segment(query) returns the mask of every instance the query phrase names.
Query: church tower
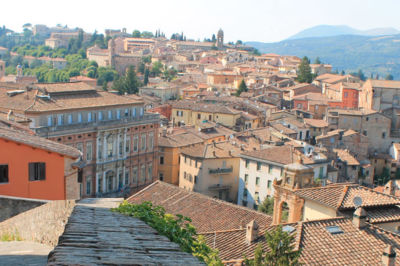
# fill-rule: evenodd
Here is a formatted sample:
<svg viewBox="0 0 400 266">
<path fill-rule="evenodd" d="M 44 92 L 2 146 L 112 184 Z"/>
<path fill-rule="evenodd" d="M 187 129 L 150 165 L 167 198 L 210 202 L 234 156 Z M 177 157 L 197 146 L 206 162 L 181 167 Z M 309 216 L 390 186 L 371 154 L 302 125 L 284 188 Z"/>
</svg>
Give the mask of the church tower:
<svg viewBox="0 0 400 266">
<path fill-rule="evenodd" d="M 108 45 L 108 62 L 110 67 L 115 67 L 115 41 L 113 38 L 109 40 Z"/>
<path fill-rule="evenodd" d="M 314 173 L 313 168 L 303 164 L 302 160 L 298 160 L 300 161 L 284 166 L 284 173 L 282 179 L 278 181 L 274 180 L 274 187 L 275 191 L 274 196 L 274 203 L 273 224 L 278 224 L 284 222 L 294 223 L 301 220 L 303 210 L 304 200 L 297 196 L 294 192 L 298 189 L 314 187 Z M 287 214 L 287 221 L 283 221 L 283 217 Z M 285 211 L 287 213 L 284 215 L 283 215 Z"/>
<path fill-rule="evenodd" d="M 222 48 L 223 50 L 224 44 L 224 33 L 222 29 L 219 29 L 218 33 L 217 34 L 217 48 L 221 50 Z"/>
</svg>

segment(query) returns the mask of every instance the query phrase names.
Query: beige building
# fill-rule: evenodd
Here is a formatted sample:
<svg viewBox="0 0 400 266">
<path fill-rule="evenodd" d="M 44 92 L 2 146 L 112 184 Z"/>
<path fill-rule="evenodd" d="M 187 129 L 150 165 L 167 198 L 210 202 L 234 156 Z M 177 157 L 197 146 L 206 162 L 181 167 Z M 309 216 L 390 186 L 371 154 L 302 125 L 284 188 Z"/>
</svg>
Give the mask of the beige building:
<svg viewBox="0 0 400 266">
<path fill-rule="evenodd" d="M 400 81 L 382 80 L 374 80 L 368 79 L 363 85 L 359 95 L 360 103 L 360 107 L 370 110 L 382 111 L 391 108 L 400 104 Z"/>
<path fill-rule="evenodd" d="M 201 103 L 189 101 L 180 101 L 172 104 L 172 118 L 174 125 L 199 125 L 205 120 L 221 124 L 226 127 L 231 128 L 235 127 L 240 117 L 242 112 L 238 111 L 226 106 L 217 105 L 215 104 Z"/>
<path fill-rule="evenodd" d="M 180 158 L 179 187 L 186 189 L 186 190 L 199 192 L 208 196 L 217 198 L 236 203 L 238 190 L 239 162 L 239 158 L 240 148 L 227 141 L 225 142 L 195 145 L 197 146 L 182 149 Z"/>
</svg>

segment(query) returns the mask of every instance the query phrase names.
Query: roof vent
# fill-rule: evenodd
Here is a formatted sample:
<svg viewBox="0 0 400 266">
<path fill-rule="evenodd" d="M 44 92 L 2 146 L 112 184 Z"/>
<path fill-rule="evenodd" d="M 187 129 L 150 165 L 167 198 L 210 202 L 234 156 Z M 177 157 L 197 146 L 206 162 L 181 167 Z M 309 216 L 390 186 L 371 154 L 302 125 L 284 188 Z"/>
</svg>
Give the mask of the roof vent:
<svg viewBox="0 0 400 266">
<path fill-rule="evenodd" d="M 36 95 L 36 98 L 44 100 L 50 100 L 50 95 Z"/>
<path fill-rule="evenodd" d="M 283 226 L 282 231 L 285 232 L 289 233 L 289 234 L 293 232 L 294 230 L 295 232 L 295 228 L 289 225 L 285 225 L 287 226 Z"/>
<path fill-rule="evenodd" d="M 338 226 L 327 226 L 326 228 L 328 232 L 332 234 L 332 235 L 336 234 L 340 234 L 343 233 L 342 229 Z"/>
<path fill-rule="evenodd" d="M 25 90 L 10 90 L 12 91 L 8 91 L 6 92 L 7 96 L 11 97 L 25 92 Z"/>
</svg>

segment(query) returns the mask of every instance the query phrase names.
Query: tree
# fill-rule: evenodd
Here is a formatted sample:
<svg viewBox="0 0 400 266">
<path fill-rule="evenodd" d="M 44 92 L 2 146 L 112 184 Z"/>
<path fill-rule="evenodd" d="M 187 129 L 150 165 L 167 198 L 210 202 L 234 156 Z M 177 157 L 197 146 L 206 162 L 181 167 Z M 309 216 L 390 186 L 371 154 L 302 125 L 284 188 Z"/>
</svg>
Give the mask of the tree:
<svg viewBox="0 0 400 266">
<path fill-rule="evenodd" d="M 266 251 L 264 252 L 260 243 L 255 252 L 254 259 L 250 260 L 246 258 L 244 260 L 245 265 L 254 266 L 281 266 L 286 265 L 290 266 L 299 265 L 300 250 L 295 250 L 294 244 L 295 240 L 294 236 L 282 230 L 282 225 L 278 225 L 275 229 L 270 231 L 266 231 L 265 236 L 266 243 L 268 247 Z"/>
<path fill-rule="evenodd" d="M 240 40 L 237 40 L 236 43 L 236 45 L 242 45 L 244 43 Z"/>
<path fill-rule="evenodd" d="M 385 80 L 393 80 L 393 75 L 389 74 L 385 77 Z"/>
<path fill-rule="evenodd" d="M 144 31 L 141 33 L 141 37 L 144 38 L 150 38 L 154 37 L 153 33 L 148 31 Z"/>
<path fill-rule="evenodd" d="M 243 92 L 247 92 L 248 90 L 248 89 L 243 79 L 242 80 L 239 86 L 239 87 L 236 92 L 236 96 L 241 96 L 239 95 Z"/>
<path fill-rule="evenodd" d="M 305 83 L 311 83 L 313 79 L 313 76 L 311 72 L 310 62 L 308 58 L 305 56 L 304 56 L 299 66 L 298 71 L 297 78 L 298 82 Z"/>
<path fill-rule="evenodd" d="M 149 73 L 150 73 L 149 69 L 146 68 L 145 70 L 144 77 L 144 85 L 147 85 L 149 80 Z"/>
<path fill-rule="evenodd" d="M 211 40 L 211 42 L 215 43 L 216 42 L 216 38 L 215 34 L 213 34 Z"/>
<path fill-rule="evenodd" d="M 138 92 L 139 82 L 137 78 L 136 73 L 134 69 L 134 66 L 129 66 L 128 70 L 126 74 L 125 83 L 126 92 L 129 94 L 137 94 Z"/>
<path fill-rule="evenodd" d="M 345 76 L 345 71 L 343 69 L 341 72 L 342 77 L 344 74 Z"/>
<path fill-rule="evenodd" d="M 322 64 L 322 62 L 321 62 L 319 57 L 316 57 L 315 62 L 314 60 L 314 64 Z"/>
<path fill-rule="evenodd" d="M 132 37 L 136 38 L 140 38 L 141 36 L 141 34 L 139 30 L 134 30 L 132 34 Z"/>
<path fill-rule="evenodd" d="M 266 197 L 262 203 L 258 206 L 258 211 L 260 211 L 269 215 L 271 215 L 273 214 L 274 206 L 274 199 L 269 197 Z"/>
</svg>

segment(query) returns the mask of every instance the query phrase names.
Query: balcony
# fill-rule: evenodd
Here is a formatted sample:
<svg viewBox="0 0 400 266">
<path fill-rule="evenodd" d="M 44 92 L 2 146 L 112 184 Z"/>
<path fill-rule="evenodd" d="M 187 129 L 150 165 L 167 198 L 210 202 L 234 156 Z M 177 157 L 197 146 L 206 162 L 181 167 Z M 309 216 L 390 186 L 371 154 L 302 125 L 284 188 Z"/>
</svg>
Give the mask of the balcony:
<svg viewBox="0 0 400 266">
<path fill-rule="evenodd" d="M 45 136 L 52 135 L 52 133 L 61 132 L 71 132 L 92 129 L 94 130 L 101 129 L 115 128 L 117 126 L 131 126 L 152 123 L 159 122 L 159 114 L 154 114 L 146 113 L 142 116 L 130 117 L 123 117 L 117 120 L 106 120 L 96 121 L 77 123 L 58 125 L 50 126 L 44 126 L 35 128 L 31 128 L 36 131 L 35 132 L 41 136 Z"/>
<path fill-rule="evenodd" d="M 209 190 L 216 191 L 225 190 L 229 190 L 231 189 L 231 185 L 215 184 L 216 185 L 212 185 L 208 187 Z"/>
<path fill-rule="evenodd" d="M 227 167 L 221 168 L 209 168 L 209 174 L 224 174 L 233 172 L 233 168 L 232 166 L 228 168 Z"/>
</svg>

